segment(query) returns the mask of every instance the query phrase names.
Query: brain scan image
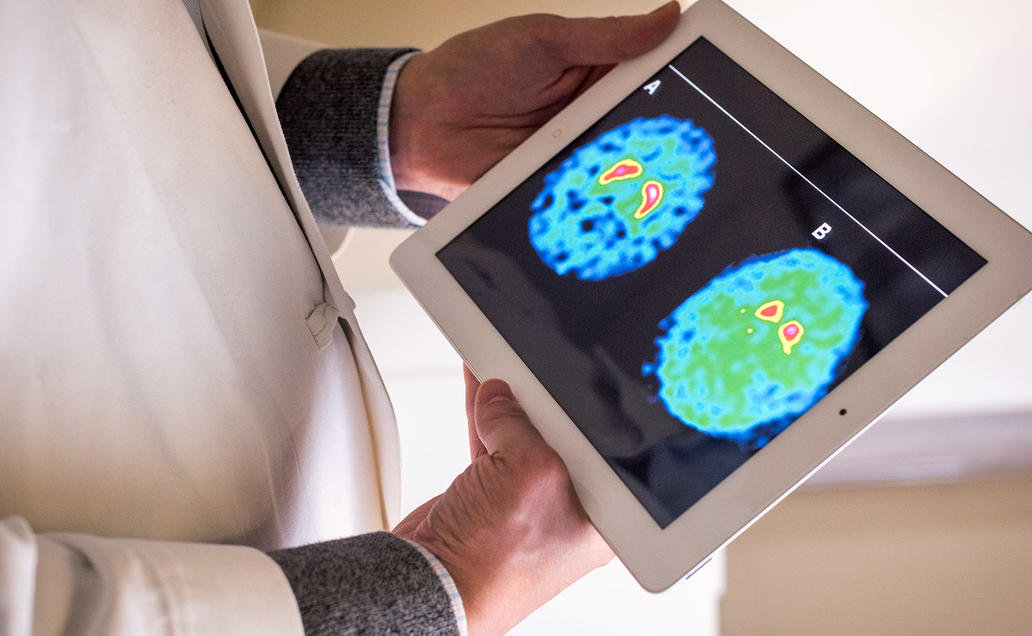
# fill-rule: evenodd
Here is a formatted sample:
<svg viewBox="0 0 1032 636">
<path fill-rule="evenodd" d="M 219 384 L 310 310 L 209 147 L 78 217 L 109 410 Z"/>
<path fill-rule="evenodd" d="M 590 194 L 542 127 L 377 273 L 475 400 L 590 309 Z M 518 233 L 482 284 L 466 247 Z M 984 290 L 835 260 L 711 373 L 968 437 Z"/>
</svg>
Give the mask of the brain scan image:
<svg viewBox="0 0 1032 636">
<path fill-rule="evenodd" d="M 663 333 L 656 341 L 658 349 L 656 360 L 642 366 L 644 375 L 658 378 L 658 396 L 669 413 L 688 426 L 708 435 L 738 442 L 743 448 L 760 448 L 825 395 L 858 340 L 862 319 L 868 307 L 863 284 L 846 265 L 816 249 L 803 248 L 757 257 L 723 271 L 658 324 Z"/>
<path fill-rule="evenodd" d="M 544 187 L 531 204 L 532 216 L 528 224 L 530 241 L 544 263 L 561 276 L 569 274 L 581 280 L 596 281 L 637 269 L 651 262 L 661 251 L 671 247 L 704 206 L 703 195 L 713 186 L 716 158 L 713 141 L 705 131 L 691 122 L 666 115 L 651 119 L 638 118 L 606 132 L 578 149 L 544 180 Z"/>
</svg>

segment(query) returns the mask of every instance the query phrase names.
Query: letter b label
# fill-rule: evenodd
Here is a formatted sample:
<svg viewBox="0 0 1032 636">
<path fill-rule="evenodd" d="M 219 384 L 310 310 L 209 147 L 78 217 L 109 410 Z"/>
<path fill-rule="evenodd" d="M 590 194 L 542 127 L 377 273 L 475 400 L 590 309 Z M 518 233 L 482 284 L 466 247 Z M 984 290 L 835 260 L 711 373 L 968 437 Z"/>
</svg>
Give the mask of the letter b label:
<svg viewBox="0 0 1032 636">
<path fill-rule="evenodd" d="M 823 223 L 811 233 L 814 238 L 820 240 L 824 238 L 831 232 L 832 228 L 828 223 Z"/>
</svg>

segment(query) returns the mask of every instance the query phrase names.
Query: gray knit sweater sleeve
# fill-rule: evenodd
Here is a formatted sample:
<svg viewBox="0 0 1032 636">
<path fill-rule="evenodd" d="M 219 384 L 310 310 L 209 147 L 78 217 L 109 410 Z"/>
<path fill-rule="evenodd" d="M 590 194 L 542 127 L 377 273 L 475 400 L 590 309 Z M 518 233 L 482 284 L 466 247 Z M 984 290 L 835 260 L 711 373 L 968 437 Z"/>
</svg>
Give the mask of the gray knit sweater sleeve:
<svg viewBox="0 0 1032 636">
<path fill-rule="evenodd" d="M 410 544 L 390 533 L 378 532 L 339 540 L 272 552 L 270 556 L 276 561 L 290 582 L 299 606 L 306 635 L 358 634 L 382 635 L 460 634 L 449 595 L 425 558 Z"/>
<path fill-rule="evenodd" d="M 281 90 L 276 105 L 293 164 L 303 192 L 316 218 L 335 225 L 383 226 L 402 227 L 410 226 L 386 197 L 379 178 L 377 136 L 377 118 L 384 76 L 392 61 L 414 49 L 324 49 L 311 54 L 296 67 Z"/>
</svg>

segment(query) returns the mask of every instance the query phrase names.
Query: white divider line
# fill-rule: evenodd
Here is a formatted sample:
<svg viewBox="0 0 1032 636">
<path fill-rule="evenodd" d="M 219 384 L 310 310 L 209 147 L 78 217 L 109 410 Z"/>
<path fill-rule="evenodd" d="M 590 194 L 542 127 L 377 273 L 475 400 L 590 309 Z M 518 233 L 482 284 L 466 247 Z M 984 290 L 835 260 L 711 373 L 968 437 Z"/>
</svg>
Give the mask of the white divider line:
<svg viewBox="0 0 1032 636">
<path fill-rule="evenodd" d="M 855 223 L 945 298 L 949 295 L 944 291 L 919 270 L 855 217 L 846 210 L 827 194 L 817 186 L 721 105 L 671 64 L 667 66 L 695 90 L 727 116 L 802 179 Z"/>
</svg>

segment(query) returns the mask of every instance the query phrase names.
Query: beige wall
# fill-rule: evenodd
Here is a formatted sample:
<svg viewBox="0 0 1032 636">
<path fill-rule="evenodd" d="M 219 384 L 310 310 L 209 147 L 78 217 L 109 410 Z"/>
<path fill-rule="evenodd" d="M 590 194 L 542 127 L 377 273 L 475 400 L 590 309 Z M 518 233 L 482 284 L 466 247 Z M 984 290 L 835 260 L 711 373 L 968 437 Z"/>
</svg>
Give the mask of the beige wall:
<svg viewBox="0 0 1032 636">
<path fill-rule="evenodd" d="M 722 633 L 734 635 L 923 634 L 1030 634 L 1032 627 L 1032 476 L 964 484 L 795 493 L 728 547 L 726 589 L 721 615 Z"/>
<path fill-rule="evenodd" d="M 569 16 L 610 15 L 648 11 L 661 4 L 662 0 L 632 0 L 624 2 L 613 0 L 569 0 L 560 3 L 546 0 L 494 1 L 444 0 L 295 0 L 251 0 L 257 23 L 265 27 L 331 44 L 364 47 L 412 46 L 426 49 L 435 46 L 452 35 L 512 15 L 541 12 L 558 13 Z"/>
</svg>

